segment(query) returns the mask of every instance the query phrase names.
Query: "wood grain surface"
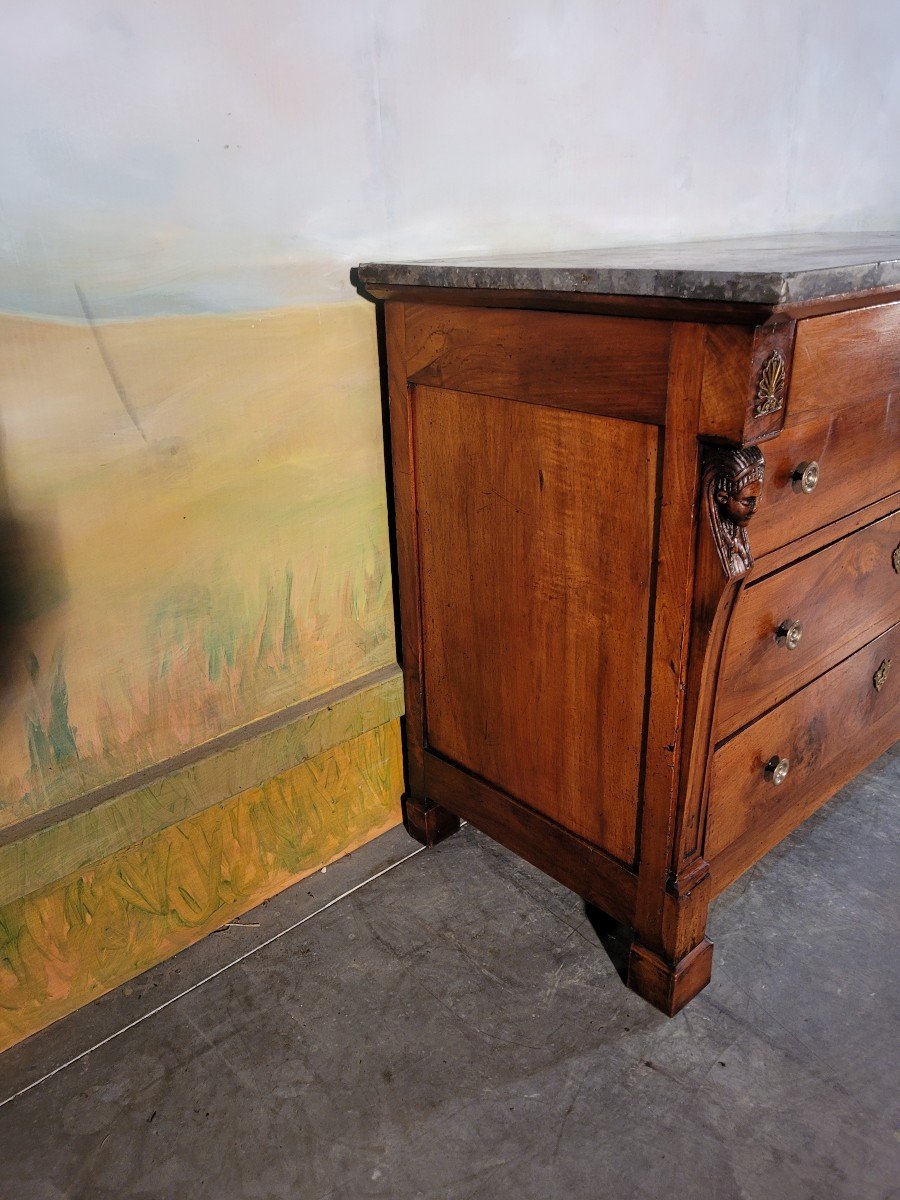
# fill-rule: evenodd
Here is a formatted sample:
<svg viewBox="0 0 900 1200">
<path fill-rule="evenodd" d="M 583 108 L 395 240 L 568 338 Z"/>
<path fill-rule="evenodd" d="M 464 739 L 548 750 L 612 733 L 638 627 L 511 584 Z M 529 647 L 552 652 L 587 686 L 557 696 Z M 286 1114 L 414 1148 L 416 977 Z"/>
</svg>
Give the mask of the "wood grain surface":
<svg viewBox="0 0 900 1200">
<path fill-rule="evenodd" d="M 425 800 L 423 759 L 424 738 L 423 719 L 423 651 L 420 624 L 419 558 L 415 514 L 415 469 L 412 441 L 412 418 L 407 377 L 405 345 L 405 307 L 401 304 L 388 303 L 385 307 L 385 336 L 387 352 L 390 436 L 400 619 L 401 661 L 404 677 L 405 717 L 404 724 L 404 754 L 405 794 L 421 802 Z"/>
<path fill-rule="evenodd" d="M 552 820 L 435 754 L 425 751 L 427 790 L 439 805 L 452 809 L 479 829 L 533 864 L 539 867 L 617 920 L 630 923 L 634 915 L 636 876 L 613 858 L 583 839 L 576 837 Z"/>
<path fill-rule="evenodd" d="M 647 669 L 648 615 L 655 518 L 658 431 L 650 426 L 488 397 L 416 387 L 414 401 L 428 745 L 628 864 L 634 860 Z M 624 479 L 629 502 L 620 502 Z"/>
<path fill-rule="evenodd" d="M 807 319 L 798 324 L 789 402 L 789 420 L 796 423 L 877 400 L 900 402 L 900 302 L 849 312 L 843 312 Z"/>
<path fill-rule="evenodd" d="M 782 435 L 763 445 L 766 464 L 766 477 L 759 508 L 750 528 L 750 540 L 755 558 L 793 541 L 900 489 L 900 399 L 893 402 L 878 399 L 846 409 L 840 409 L 822 418 L 795 423 L 790 410 Z M 811 494 L 796 493 L 791 482 L 800 463 L 818 461 L 820 471 L 818 484 Z"/>
<path fill-rule="evenodd" d="M 576 314 L 413 305 L 406 310 L 406 347 L 409 378 L 413 383 L 661 424 L 664 415 L 671 325 L 665 322 Z"/>
<path fill-rule="evenodd" d="M 895 622 L 900 614 L 900 574 L 893 568 L 892 554 L 900 543 L 900 512 L 896 512 L 745 588 L 732 617 L 719 689 L 716 739 L 720 740 L 776 704 Z M 776 631 L 787 620 L 802 623 L 802 637 L 794 650 L 775 640 Z"/>
<path fill-rule="evenodd" d="M 848 778 L 846 771 L 861 747 L 869 760 L 884 751 L 900 733 L 900 623 L 871 642 L 720 747 L 713 758 L 712 798 L 705 843 L 706 856 L 711 860 L 748 831 L 763 829 L 788 817 L 785 833 L 803 818 L 810 797 L 821 804 Z M 774 757 L 786 758 L 790 764 L 786 780 L 778 787 L 765 778 L 765 764 Z M 881 662 L 892 661 L 883 687 L 877 691 L 873 680 Z"/>
</svg>

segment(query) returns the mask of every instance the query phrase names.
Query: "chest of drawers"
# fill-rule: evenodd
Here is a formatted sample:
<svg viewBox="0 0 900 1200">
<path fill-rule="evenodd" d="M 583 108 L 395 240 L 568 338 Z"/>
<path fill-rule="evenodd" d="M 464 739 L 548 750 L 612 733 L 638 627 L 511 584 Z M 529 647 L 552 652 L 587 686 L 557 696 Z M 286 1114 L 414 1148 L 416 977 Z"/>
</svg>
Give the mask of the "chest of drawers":
<svg viewBox="0 0 900 1200">
<path fill-rule="evenodd" d="M 820 235 L 815 238 L 703 244 L 467 263 L 369 264 L 358 271 L 365 290 L 383 303 L 406 714 L 406 825 L 429 846 L 470 821 L 634 930 L 627 982 L 671 1016 L 711 978 L 712 946 L 705 932 L 710 901 L 899 736 L 900 716 L 900 235 Z"/>
</svg>

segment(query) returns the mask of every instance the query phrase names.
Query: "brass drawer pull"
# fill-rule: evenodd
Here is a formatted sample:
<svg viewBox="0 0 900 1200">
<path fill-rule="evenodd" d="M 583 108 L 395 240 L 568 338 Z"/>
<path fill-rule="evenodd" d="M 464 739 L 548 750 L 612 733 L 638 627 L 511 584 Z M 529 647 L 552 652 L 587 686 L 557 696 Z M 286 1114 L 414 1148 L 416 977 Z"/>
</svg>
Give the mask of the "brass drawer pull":
<svg viewBox="0 0 900 1200">
<path fill-rule="evenodd" d="M 801 621 L 791 620 L 785 620 L 777 629 L 775 635 L 775 639 L 778 645 L 783 646 L 789 650 L 795 650 L 800 643 L 803 631 L 803 627 Z"/>
<path fill-rule="evenodd" d="M 883 660 L 873 676 L 873 685 L 876 691 L 880 692 L 886 683 L 891 666 L 891 659 Z"/>
<path fill-rule="evenodd" d="M 892 554 L 892 564 L 894 571 L 898 574 L 900 574 L 900 544 L 894 550 Z"/>
<path fill-rule="evenodd" d="M 817 461 L 799 463 L 792 475 L 792 489 L 798 493 L 811 494 L 815 489 L 820 479 L 820 469 Z"/>
<path fill-rule="evenodd" d="M 766 764 L 764 770 L 765 778 L 775 786 L 780 786 L 784 781 L 788 774 L 790 765 L 789 760 L 785 758 L 781 758 L 776 755 L 771 758 Z"/>
</svg>

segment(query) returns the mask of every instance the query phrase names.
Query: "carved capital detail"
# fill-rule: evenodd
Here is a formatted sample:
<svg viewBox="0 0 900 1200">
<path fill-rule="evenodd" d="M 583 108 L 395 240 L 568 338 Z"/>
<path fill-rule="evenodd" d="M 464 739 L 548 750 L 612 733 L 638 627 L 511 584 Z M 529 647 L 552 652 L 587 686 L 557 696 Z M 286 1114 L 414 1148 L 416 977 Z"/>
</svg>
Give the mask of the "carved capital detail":
<svg viewBox="0 0 900 1200">
<path fill-rule="evenodd" d="M 727 579 L 736 579 L 747 573 L 754 564 L 746 528 L 757 509 L 764 479 L 765 461 L 760 448 L 709 447 L 705 456 L 703 472 L 703 490 L 707 512 L 716 549 Z"/>
<path fill-rule="evenodd" d="M 710 872 L 710 867 L 707 861 L 700 859 L 679 874 L 671 872 L 667 880 L 666 887 L 667 892 L 679 900 L 687 900 L 695 890 L 709 878 Z"/>
<path fill-rule="evenodd" d="M 759 372 L 753 412 L 755 418 L 778 411 L 783 407 L 786 378 L 786 359 L 780 350 L 774 350 L 764 361 Z"/>
</svg>

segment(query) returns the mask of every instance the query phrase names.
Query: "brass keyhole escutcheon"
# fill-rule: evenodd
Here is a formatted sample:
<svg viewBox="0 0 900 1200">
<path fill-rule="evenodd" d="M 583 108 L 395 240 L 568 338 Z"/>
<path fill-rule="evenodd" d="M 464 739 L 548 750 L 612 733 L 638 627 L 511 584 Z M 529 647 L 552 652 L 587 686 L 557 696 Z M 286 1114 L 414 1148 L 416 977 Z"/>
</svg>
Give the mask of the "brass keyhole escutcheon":
<svg viewBox="0 0 900 1200">
<path fill-rule="evenodd" d="M 891 660 L 883 660 L 873 676 L 873 685 L 876 691 L 880 692 L 883 688 L 886 682 L 891 666 Z"/>
<path fill-rule="evenodd" d="M 892 563 L 894 571 L 898 574 L 900 574 L 900 544 L 897 545 L 892 554 Z"/>
<path fill-rule="evenodd" d="M 799 646 L 803 632 L 803 627 L 801 621 L 791 620 L 785 620 L 778 628 L 775 635 L 775 639 L 778 645 L 782 646 L 789 650 L 794 650 Z"/>
<path fill-rule="evenodd" d="M 795 469 L 791 478 L 793 490 L 798 493 L 809 494 L 813 492 L 819 483 L 820 473 L 820 468 L 817 461 L 801 462 Z"/>
<path fill-rule="evenodd" d="M 779 786 L 786 780 L 790 767 L 790 763 L 788 759 L 774 755 L 766 764 L 764 770 L 765 778 L 775 786 Z"/>
</svg>

